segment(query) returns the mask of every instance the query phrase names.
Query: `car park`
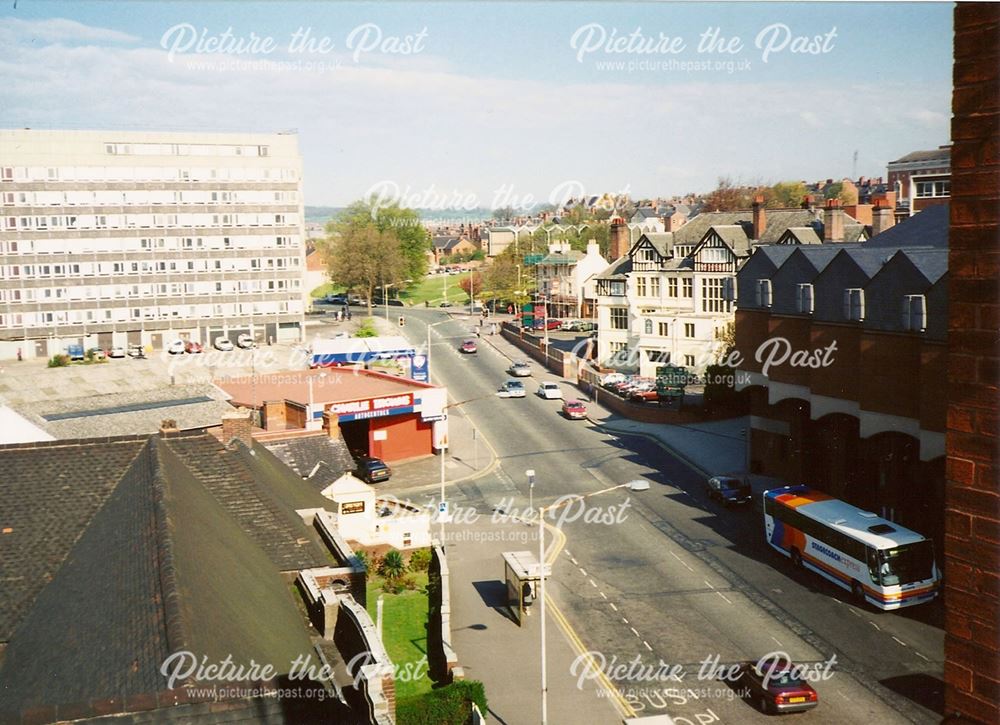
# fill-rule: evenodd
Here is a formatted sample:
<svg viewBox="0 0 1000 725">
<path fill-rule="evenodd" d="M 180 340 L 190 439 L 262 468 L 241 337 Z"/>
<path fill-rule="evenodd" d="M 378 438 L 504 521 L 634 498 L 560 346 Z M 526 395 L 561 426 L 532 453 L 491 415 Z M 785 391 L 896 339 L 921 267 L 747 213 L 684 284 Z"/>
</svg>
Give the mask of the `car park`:
<svg viewBox="0 0 1000 725">
<path fill-rule="evenodd" d="M 183 354 L 185 351 L 185 342 L 178 339 L 170 342 L 167 348 L 167 352 L 172 355 L 179 354 Z"/>
<path fill-rule="evenodd" d="M 706 489 L 710 498 L 719 501 L 725 505 L 738 504 L 746 504 L 752 502 L 752 490 L 748 477 L 741 475 L 730 474 L 726 475 L 712 476 L 706 480 Z"/>
<path fill-rule="evenodd" d="M 192 354 L 197 354 L 203 352 L 203 347 L 199 342 L 195 341 L 187 341 L 185 345 L 185 352 Z"/>
<path fill-rule="evenodd" d="M 253 336 L 247 333 L 243 333 L 238 336 L 236 345 L 242 349 L 250 349 L 257 346 Z"/>
<path fill-rule="evenodd" d="M 459 352 L 466 354 L 473 354 L 477 353 L 477 345 L 475 340 L 468 339 L 463 341 L 459 347 Z"/>
<path fill-rule="evenodd" d="M 108 349 L 106 354 L 108 358 L 122 358 L 126 357 L 126 351 L 124 347 L 118 346 L 113 346 Z"/>
<path fill-rule="evenodd" d="M 747 689 L 750 700 L 765 714 L 793 712 L 801 712 L 816 707 L 818 703 L 818 693 L 802 678 L 803 666 L 793 665 L 791 661 L 780 657 L 768 656 L 757 662 L 745 662 L 738 665 L 738 683 Z"/>
<path fill-rule="evenodd" d="M 218 337 L 214 339 L 213 345 L 216 350 L 223 351 L 230 351 L 234 349 L 232 341 L 225 337 Z"/>
<path fill-rule="evenodd" d="M 542 382 L 536 390 L 537 395 L 545 399 L 562 399 L 562 391 L 556 382 Z"/>
<path fill-rule="evenodd" d="M 610 389 L 613 384 L 627 380 L 627 376 L 621 373 L 610 373 L 601 378 L 600 385 L 606 389 Z"/>
<path fill-rule="evenodd" d="M 357 457 L 354 475 L 367 483 L 371 484 L 388 480 L 391 476 L 392 472 L 390 467 L 383 461 L 379 458 L 365 455 Z"/>
<path fill-rule="evenodd" d="M 575 400 L 565 400 L 562 406 L 562 412 L 565 417 L 572 420 L 586 419 L 587 415 L 587 410 L 585 405 L 582 401 Z"/>
<path fill-rule="evenodd" d="M 94 360 L 102 360 L 106 359 L 106 355 L 105 351 L 98 347 L 94 347 L 87 350 L 86 356 Z"/>
<path fill-rule="evenodd" d="M 527 395 L 523 384 L 521 381 L 512 379 L 507 381 L 498 389 L 497 396 L 503 398 L 523 398 Z"/>
<path fill-rule="evenodd" d="M 524 361 L 514 361 L 506 372 L 515 377 L 526 377 L 531 375 L 531 368 L 528 362 Z"/>
</svg>

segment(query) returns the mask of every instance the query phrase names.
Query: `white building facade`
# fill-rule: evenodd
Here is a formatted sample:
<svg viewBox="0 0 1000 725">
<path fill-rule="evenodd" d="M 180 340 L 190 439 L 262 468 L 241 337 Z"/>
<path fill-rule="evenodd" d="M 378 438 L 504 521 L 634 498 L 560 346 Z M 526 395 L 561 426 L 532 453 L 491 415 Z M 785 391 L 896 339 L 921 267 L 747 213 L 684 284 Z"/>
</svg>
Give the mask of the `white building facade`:
<svg viewBox="0 0 1000 725">
<path fill-rule="evenodd" d="M 303 280 L 305 270 L 304 215 L 297 136 L 290 134 L 246 134 L 1 130 L 0 141 L 0 358 L 52 356 L 72 344 L 101 348 L 138 343 L 156 351 L 177 338 L 209 344 L 218 336 L 252 335 L 260 342 L 301 340 L 304 319 Z"/>
<path fill-rule="evenodd" d="M 593 277 L 607 268 L 607 261 L 601 256 L 597 242 L 592 240 L 588 244 L 586 254 L 572 249 L 567 241 L 549 244 L 549 254 L 536 264 L 537 291 L 549 300 L 549 315 L 556 317 L 590 318 L 593 314 L 594 298 L 586 296 L 587 282 Z"/>
</svg>

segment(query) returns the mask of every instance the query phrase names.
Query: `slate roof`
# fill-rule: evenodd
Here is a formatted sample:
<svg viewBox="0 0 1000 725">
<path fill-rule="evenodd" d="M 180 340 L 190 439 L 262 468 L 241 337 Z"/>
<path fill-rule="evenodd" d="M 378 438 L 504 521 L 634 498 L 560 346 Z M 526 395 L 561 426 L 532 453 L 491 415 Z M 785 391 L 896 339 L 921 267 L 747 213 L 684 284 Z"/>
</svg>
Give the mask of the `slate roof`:
<svg viewBox="0 0 1000 725">
<path fill-rule="evenodd" d="M 654 218 L 658 218 L 658 213 L 656 209 L 650 208 L 638 208 L 633 216 L 633 217 L 638 216 L 644 219 Z"/>
<path fill-rule="evenodd" d="M 630 256 L 624 255 L 615 261 L 599 274 L 595 276 L 595 280 L 625 280 L 627 275 L 632 269 L 632 260 Z"/>
<path fill-rule="evenodd" d="M 311 632 L 280 571 L 290 562 L 307 566 L 336 563 L 317 544 L 293 508 L 323 503 L 323 498 L 260 446 L 252 452 L 238 442 L 229 450 L 205 432 L 99 440 L 43 442 L 0 447 L 0 469 L 5 473 L 0 502 L 0 542 L 0 639 L 6 644 L 0 664 L 0 722 L 28 709 L 42 708 L 54 714 L 45 721 L 96 715 L 99 701 L 139 703 L 140 711 L 170 702 L 160 667 L 167 654 L 186 649 L 215 663 L 230 654 L 235 662 L 271 663 L 279 673 L 287 672 L 294 657 L 312 652 Z M 169 719 L 181 711 L 183 722 L 214 722 L 212 714 L 234 709 L 226 706 L 132 715 L 125 722 Z M 267 706 L 246 710 L 246 722 L 256 722 Z"/>
<path fill-rule="evenodd" d="M 345 442 L 340 437 L 332 438 L 325 433 L 304 437 L 299 436 L 281 440 L 264 441 L 262 445 L 303 479 L 307 479 L 310 485 L 317 491 L 321 491 L 340 477 L 343 473 L 354 469 L 354 461 Z"/>
<path fill-rule="evenodd" d="M 935 283 L 948 271 L 948 251 L 939 249 L 904 249 L 900 251 L 905 254 L 919 271 L 924 275 L 931 284 Z"/>
<path fill-rule="evenodd" d="M 537 264 L 564 265 L 574 264 L 585 256 L 583 253 L 577 250 L 571 250 L 567 253 L 559 252 L 554 252 L 550 253 L 541 259 Z"/>
<path fill-rule="evenodd" d="M 911 152 L 898 159 L 889 162 L 890 164 L 936 160 L 950 160 L 950 148 L 927 150 Z"/>
<path fill-rule="evenodd" d="M 865 247 L 890 247 L 897 248 L 922 247 L 948 248 L 949 229 L 949 204 L 941 204 L 929 207 L 882 232 L 874 236 L 866 243 Z"/>
<path fill-rule="evenodd" d="M 778 242 L 782 244 L 804 244 L 815 245 L 822 244 L 822 239 L 813 227 L 789 227 Z"/>
<path fill-rule="evenodd" d="M 718 237 L 738 256 L 748 256 L 750 249 L 750 241 L 744 227 L 740 225 L 713 225 L 708 233 L 706 233 L 706 237 L 712 232 Z"/>
</svg>

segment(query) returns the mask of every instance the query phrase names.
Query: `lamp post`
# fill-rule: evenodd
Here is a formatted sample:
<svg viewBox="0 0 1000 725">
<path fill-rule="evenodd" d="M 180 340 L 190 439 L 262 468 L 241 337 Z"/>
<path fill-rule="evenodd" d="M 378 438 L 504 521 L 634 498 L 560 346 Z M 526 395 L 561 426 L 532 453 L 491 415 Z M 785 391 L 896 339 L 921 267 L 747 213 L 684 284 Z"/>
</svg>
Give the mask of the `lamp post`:
<svg viewBox="0 0 1000 725">
<path fill-rule="evenodd" d="M 538 594 L 541 604 L 540 614 L 541 620 L 541 690 L 542 706 L 541 721 L 542 725 L 547 725 L 547 689 L 545 621 L 546 617 L 545 592 L 545 582 L 544 523 L 544 516 L 547 511 L 558 509 L 576 501 L 623 488 L 627 488 L 632 491 L 648 490 L 650 484 L 642 479 L 638 479 L 575 497 L 567 497 L 560 503 L 538 509 L 539 541 L 539 590 Z M 534 470 L 529 470 L 529 496 L 534 483 Z"/>
</svg>

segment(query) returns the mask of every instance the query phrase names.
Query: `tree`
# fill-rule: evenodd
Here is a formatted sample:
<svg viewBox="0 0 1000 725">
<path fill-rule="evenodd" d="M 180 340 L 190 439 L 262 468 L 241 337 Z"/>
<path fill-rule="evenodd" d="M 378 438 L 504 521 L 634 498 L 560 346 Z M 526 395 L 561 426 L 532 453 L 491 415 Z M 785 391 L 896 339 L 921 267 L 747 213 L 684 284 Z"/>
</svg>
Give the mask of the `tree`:
<svg viewBox="0 0 1000 725">
<path fill-rule="evenodd" d="M 399 551 L 392 549 L 383 557 L 379 573 L 389 582 L 394 583 L 405 573 L 406 567 L 405 561 Z"/>
<path fill-rule="evenodd" d="M 459 281 L 459 285 L 471 301 L 476 293 L 482 294 L 483 285 L 482 282 L 482 275 L 478 272 L 473 272 L 462 277 Z"/>
<path fill-rule="evenodd" d="M 802 204 L 808 191 L 804 183 L 800 181 L 789 181 L 785 182 L 779 182 L 770 187 L 766 206 L 773 208 L 799 208 Z"/>
<path fill-rule="evenodd" d="M 749 208 L 751 200 L 748 188 L 735 185 L 730 177 L 720 177 L 716 189 L 709 193 L 705 200 L 705 209 L 709 211 L 732 211 Z"/>
<path fill-rule="evenodd" d="M 344 286 L 350 291 L 357 290 L 366 293 L 370 316 L 375 288 L 395 283 L 404 279 L 404 267 L 399 240 L 390 233 L 380 231 L 372 224 L 358 224 L 349 220 L 335 222 L 341 230 L 336 235 L 321 241 L 319 247 L 326 263 L 331 281 L 336 285 Z"/>
</svg>

